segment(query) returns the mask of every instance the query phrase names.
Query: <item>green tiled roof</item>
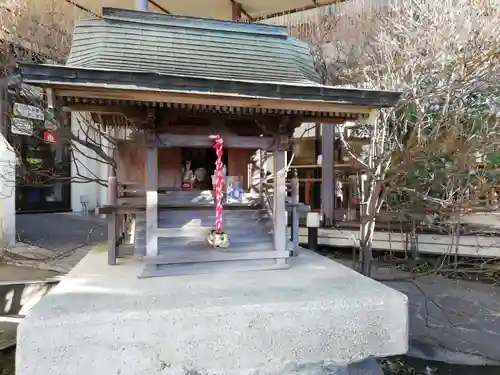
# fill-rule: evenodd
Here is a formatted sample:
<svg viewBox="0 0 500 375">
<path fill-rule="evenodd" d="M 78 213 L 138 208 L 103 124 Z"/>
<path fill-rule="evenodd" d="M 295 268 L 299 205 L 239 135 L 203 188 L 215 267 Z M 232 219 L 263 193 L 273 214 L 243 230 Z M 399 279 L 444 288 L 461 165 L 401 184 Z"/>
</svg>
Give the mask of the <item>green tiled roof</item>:
<svg viewBox="0 0 500 375">
<path fill-rule="evenodd" d="M 242 81 L 277 82 L 319 86 L 319 78 L 314 68 L 308 45 L 300 40 L 288 36 L 286 28 L 261 24 L 212 20 L 109 8 L 103 8 L 103 19 L 93 19 L 81 21 L 75 27 L 72 47 L 67 63 L 68 67 L 118 71 L 156 73 L 160 74 Z"/>
</svg>

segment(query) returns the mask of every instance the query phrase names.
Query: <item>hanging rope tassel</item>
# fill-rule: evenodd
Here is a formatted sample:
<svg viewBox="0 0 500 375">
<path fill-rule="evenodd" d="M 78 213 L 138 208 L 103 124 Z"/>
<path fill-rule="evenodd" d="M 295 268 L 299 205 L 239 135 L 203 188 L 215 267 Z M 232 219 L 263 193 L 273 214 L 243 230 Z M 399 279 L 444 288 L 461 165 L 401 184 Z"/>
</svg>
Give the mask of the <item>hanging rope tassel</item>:
<svg viewBox="0 0 500 375">
<path fill-rule="evenodd" d="M 223 138 L 218 135 L 215 139 L 215 143 L 214 147 L 216 152 L 216 185 L 215 192 L 216 214 L 216 225 L 215 225 L 217 233 L 221 233 L 223 225 L 223 208 L 222 204 L 223 200 L 223 187 L 224 183 L 223 164 L 222 158 L 223 156 Z"/>
<path fill-rule="evenodd" d="M 223 225 L 223 207 L 222 203 L 224 198 L 224 174 L 222 157 L 223 159 L 223 139 L 220 135 L 216 136 L 214 146 L 216 154 L 215 177 L 215 195 L 216 215 L 215 230 L 211 230 L 208 236 L 208 241 L 213 247 L 224 248 L 229 247 L 229 236 L 222 231 Z"/>
</svg>

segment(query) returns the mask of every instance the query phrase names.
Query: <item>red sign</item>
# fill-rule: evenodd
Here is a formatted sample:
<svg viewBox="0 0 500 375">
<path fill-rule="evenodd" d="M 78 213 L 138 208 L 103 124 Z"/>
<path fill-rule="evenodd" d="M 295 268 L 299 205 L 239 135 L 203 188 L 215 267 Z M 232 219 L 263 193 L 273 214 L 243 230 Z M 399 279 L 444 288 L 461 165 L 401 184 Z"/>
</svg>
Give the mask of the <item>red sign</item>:
<svg viewBox="0 0 500 375">
<path fill-rule="evenodd" d="M 45 131 L 43 134 L 43 138 L 45 143 L 49 143 L 56 144 L 58 143 L 57 135 L 54 133 L 50 133 L 52 132 Z"/>
</svg>

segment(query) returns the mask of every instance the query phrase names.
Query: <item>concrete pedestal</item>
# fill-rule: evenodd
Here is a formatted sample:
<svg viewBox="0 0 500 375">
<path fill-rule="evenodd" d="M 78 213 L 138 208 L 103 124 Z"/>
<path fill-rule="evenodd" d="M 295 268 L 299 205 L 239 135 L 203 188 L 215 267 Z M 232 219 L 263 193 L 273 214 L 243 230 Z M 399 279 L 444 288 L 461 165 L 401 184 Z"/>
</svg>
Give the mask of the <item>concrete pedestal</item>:
<svg viewBox="0 0 500 375">
<path fill-rule="evenodd" d="M 0 246 L 9 248 L 15 246 L 16 242 L 16 228 L 15 224 L 16 218 L 15 195 L 15 188 L 16 182 L 15 177 L 16 159 L 16 155 L 13 149 L 3 135 L 0 134 L 0 174 L 1 178 L 0 185 Z"/>
<path fill-rule="evenodd" d="M 95 250 L 88 254 L 58 286 L 34 308 L 18 330 L 17 375 L 84 375 L 205 374 L 296 374 L 301 372 L 311 374 L 337 373 L 357 373 L 356 365 L 342 370 L 342 366 L 372 358 L 406 353 L 408 341 L 408 309 L 405 295 L 365 277 L 335 262 L 305 250 L 292 260 L 290 270 L 180 276 L 145 279 L 137 279 L 143 268 L 141 261 L 120 259 L 122 264 L 112 267 L 106 265 L 106 253 Z"/>
</svg>

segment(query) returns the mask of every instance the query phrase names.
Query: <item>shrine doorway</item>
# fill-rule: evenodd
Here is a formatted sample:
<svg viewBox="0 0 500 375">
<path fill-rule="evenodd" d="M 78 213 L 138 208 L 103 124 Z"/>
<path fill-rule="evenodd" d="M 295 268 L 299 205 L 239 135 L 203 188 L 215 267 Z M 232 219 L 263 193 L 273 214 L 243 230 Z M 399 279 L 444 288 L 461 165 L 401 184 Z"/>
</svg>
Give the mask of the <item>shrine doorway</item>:
<svg viewBox="0 0 500 375">
<path fill-rule="evenodd" d="M 216 154 L 214 148 L 209 148 L 192 147 L 188 148 L 181 148 L 182 165 L 189 161 L 190 163 L 191 169 L 194 173 L 201 168 L 206 171 L 206 179 L 203 184 L 198 185 L 200 190 L 213 190 L 211 178 L 215 170 Z M 226 149 L 223 155 L 223 162 L 228 168 L 228 154 Z"/>
</svg>

